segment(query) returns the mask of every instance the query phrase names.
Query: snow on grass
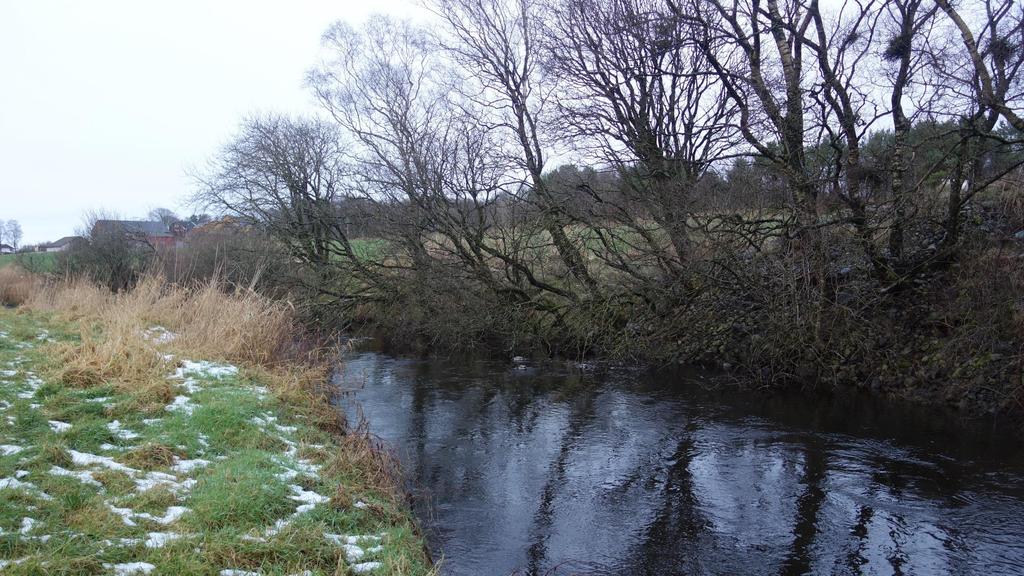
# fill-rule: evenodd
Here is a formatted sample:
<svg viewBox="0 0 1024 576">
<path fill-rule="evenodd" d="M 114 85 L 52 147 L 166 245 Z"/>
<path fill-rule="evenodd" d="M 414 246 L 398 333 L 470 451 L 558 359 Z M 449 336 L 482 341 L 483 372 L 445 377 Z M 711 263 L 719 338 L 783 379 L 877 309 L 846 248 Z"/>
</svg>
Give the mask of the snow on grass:
<svg viewBox="0 0 1024 576">
<path fill-rule="evenodd" d="M 175 462 L 172 468 L 174 471 L 182 474 L 187 474 L 198 468 L 206 467 L 212 463 L 208 460 L 202 459 L 196 458 L 198 459 L 181 460 L 176 457 Z"/>
<path fill-rule="evenodd" d="M 100 542 L 100 545 L 105 548 L 112 547 L 133 547 L 142 543 L 142 539 L 138 538 L 119 538 L 115 539 L 106 539 Z"/>
<path fill-rule="evenodd" d="M 289 498 L 302 503 L 296 508 L 295 516 L 309 511 L 319 504 L 327 502 L 331 499 L 315 492 L 306 490 L 299 486 L 290 484 L 289 488 L 294 494 Z"/>
<path fill-rule="evenodd" d="M 119 463 L 110 457 L 85 453 L 73 450 L 69 450 L 73 463 L 78 466 L 88 466 L 95 465 L 132 475 L 140 472 L 135 469 Z"/>
<path fill-rule="evenodd" d="M 381 567 L 382 566 L 381 562 L 366 562 L 352 565 L 350 568 L 354 573 L 358 574 L 362 574 L 371 572 Z"/>
<path fill-rule="evenodd" d="M 237 375 L 238 371 L 238 367 L 228 364 L 222 364 L 205 361 L 198 361 L 182 360 L 180 365 L 171 377 L 178 379 L 185 379 L 190 376 L 207 379 L 217 380 Z"/>
<path fill-rule="evenodd" d="M 8 456 L 16 454 L 24 450 L 24 448 L 20 446 L 12 445 L 8 445 L 0 445 L 0 456 Z"/>
<path fill-rule="evenodd" d="M 24 535 L 28 535 L 32 530 L 36 524 L 36 520 L 32 518 L 28 517 L 23 517 L 19 531 L 20 534 Z"/>
<path fill-rule="evenodd" d="M 0 490 L 20 490 L 32 493 L 43 500 L 52 500 L 51 496 L 41 490 L 36 486 L 29 482 L 24 482 L 17 478 L 6 477 L 8 478 L 0 478 Z"/>
<path fill-rule="evenodd" d="M 157 471 L 151 471 L 146 473 L 143 477 L 135 479 L 136 487 L 136 491 L 143 492 L 159 487 L 164 487 L 172 493 L 179 496 L 188 492 L 196 485 L 197 480 L 189 478 L 179 482 L 175 475 Z"/>
<path fill-rule="evenodd" d="M 16 396 L 21 399 L 28 399 L 33 398 L 38 390 L 44 382 L 32 372 L 26 372 L 25 385 L 27 389 L 17 394 Z"/>
<path fill-rule="evenodd" d="M 269 413 L 265 412 L 260 416 L 252 417 L 251 422 L 262 428 L 272 427 L 279 432 L 283 434 L 294 434 L 299 429 L 295 426 L 285 426 L 277 423 L 277 417 Z"/>
<path fill-rule="evenodd" d="M 168 507 L 163 516 L 156 516 L 152 514 L 144 512 L 136 512 L 130 508 L 115 506 L 107 501 L 106 505 L 109 510 L 120 517 L 125 525 L 130 526 L 137 526 L 136 519 L 146 520 L 163 525 L 168 525 L 180 519 L 185 513 L 190 512 L 190 509 L 182 506 L 172 506 Z"/>
<path fill-rule="evenodd" d="M 94 478 L 91 471 L 74 471 L 68 470 L 59 466 L 52 466 L 49 472 L 51 475 L 68 477 L 74 478 L 85 484 L 96 486 L 102 489 L 103 485 Z"/>
<path fill-rule="evenodd" d="M 183 538 L 182 534 L 171 532 L 149 532 L 145 541 L 144 544 L 147 548 L 161 548 L 167 544 L 176 540 Z"/>
<path fill-rule="evenodd" d="M 154 418 L 149 404 L 143 404 L 140 416 L 104 417 L 98 406 L 125 408 L 137 400 L 135 390 L 113 391 L 109 383 L 80 390 L 67 389 L 58 381 L 47 384 L 30 370 L 48 374 L 52 366 L 40 364 L 50 352 L 43 347 L 33 353 L 19 353 L 10 346 L 0 352 L 0 373 L 11 381 L 0 380 L 0 411 L 12 410 L 0 418 L 0 457 L 20 458 L 26 451 L 33 456 L 18 463 L 32 471 L 3 469 L 0 500 L 14 508 L 2 511 L 10 537 L 34 543 L 32 563 L 56 566 L 69 555 L 101 554 L 105 572 L 114 576 L 196 570 L 198 554 L 206 571 L 232 576 L 275 574 L 302 576 L 334 571 L 340 559 L 352 570 L 373 571 L 384 559 L 380 536 L 337 537 L 331 559 L 305 554 L 329 526 L 358 526 L 367 519 L 352 508 L 336 509 L 325 506 L 334 487 L 323 465 L 299 456 L 301 449 L 318 448 L 326 452 L 313 458 L 318 462 L 335 446 L 308 442 L 328 437 L 309 425 L 294 425 L 288 406 L 262 386 L 239 377 L 240 369 L 229 364 L 164 357 L 178 365 L 166 378 L 177 390 L 161 418 Z M 257 501 L 279 507 L 272 513 L 249 503 L 247 496 L 222 508 L 214 485 L 205 483 L 206 468 L 214 475 L 223 472 L 219 464 L 252 452 L 270 468 L 251 471 L 267 478 L 259 483 L 275 496 Z M 101 518 L 111 514 L 113 522 L 98 523 L 89 537 L 62 529 L 76 544 L 66 547 L 67 538 L 55 534 L 47 549 L 50 527 L 65 526 L 69 494 L 80 494 L 101 507 Z M 208 561 L 205 548 L 212 543 L 219 549 L 239 546 L 240 559 L 248 552 L 242 540 L 266 541 L 273 536 L 282 558 L 268 563 Z M 160 326 L 145 332 L 154 345 L 174 339 Z M 63 435 L 53 450 L 39 448 L 24 438 L 52 442 L 52 431 Z M 15 408 L 25 410 L 31 401 L 39 411 L 28 418 L 13 418 Z M 14 562 L 14 550 L 0 550 L 0 569 Z M 69 455 L 70 463 L 52 459 L 60 453 Z M 243 466 L 231 474 L 249 475 L 249 468 Z M 176 556 L 181 550 L 187 563 L 179 564 Z M 282 533 L 301 522 L 303 529 Z M 46 487 L 54 498 L 39 489 L 36 484 Z M 31 340 L 38 329 L 26 332 Z M 19 405 L 14 396 L 28 400 Z M 6 321 L 0 310 L 0 326 Z M 310 532 L 305 525 L 319 526 Z"/>
<path fill-rule="evenodd" d="M 72 425 L 69 423 L 53 420 L 49 420 L 48 423 L 50 427 L 54 432 L 61 433 L 65 432 L 71 429 Z"/>
<path fill-rule="evenodd" d="M 144 338 L 156 344 L 162 344 L 170 342 L 177 338 L 177 334 L 161 326 L 154 326 L 146 330 L 143 333 Z"/>
<path fill-rule="evenodd" d="M 164 409 L 170 412 L 182 412 L 188 415 L 192 415 L 197 406 L 192 401 L 190 396 L 180 395 L 175 397 L 171 404 L 167 405 Z"/>
<path fill-rule="evenodd" d="M 144 562 L 132 562 L 119 564 L 104 563 L 102 567 L 113 570 L 115 576 L 130 576 L 142 574 L 144 575 L 149 574 L 157 567 L 152 564 Z"/>
<path fill-rule="evenodd" d="M 324 533 L 325 540 L 339 546 L 342 550 L 347 561 L 351 563 L 358 561 L 368 554 L 372 555 L 382 552 L 384 548 L 380 544 L 382 537 L 381 535 L 344 535 L 340 534 Z M 365 571 L 369 572 L 379 566 L 380 562 L 365 562 Z M 364 549 L 360 544 L 373 544 L 373 546 Z M 352 567 L 354 571 L 358 564 Z"/>
<path fill-rule="evenodd" d="M 100 449 L 107 451 L 114 451 L 123 452 L 132 448 L 130 447 L 120 446 L 108 443 L 104 443 L 100 445 Z"/>
<path fill-rule="evenodd" d="M 119 420 L 115 420 L 107 424 L 107 429 L 117 438 L 125 440 L 132 440 L 141 437 L 138 433 L 123 428 Z"/>
</svg>

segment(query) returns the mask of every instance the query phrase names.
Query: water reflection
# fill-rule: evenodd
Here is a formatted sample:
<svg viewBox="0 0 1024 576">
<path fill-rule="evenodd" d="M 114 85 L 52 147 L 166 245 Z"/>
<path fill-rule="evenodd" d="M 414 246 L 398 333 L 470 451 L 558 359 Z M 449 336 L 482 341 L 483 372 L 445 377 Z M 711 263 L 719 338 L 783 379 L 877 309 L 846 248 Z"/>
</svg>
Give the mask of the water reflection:
<svg viewBox="0 0 1024 576">
<path fill-rule="evenodd" d="M 446 575 L 532 574 L 1020 574 L 1024 568 L 1024 469 L 1020 451 L 993 436 L 937 429 L 934 414 L 916 421 L 910 413 L 846 401 L 814 402 L 709 391 L 678 375 L 663 376 L 627 371 L 593 375 L 547 367 L 519 370 L 497 363 L 402 360 L 372 352 L 348 357 L 338 378 L 342 386 L 360 389 L 342 403 L 351 416 L 361 408 L 373 432 L 394 445 L 416 494 L 418 511 Z"/>
</svg>

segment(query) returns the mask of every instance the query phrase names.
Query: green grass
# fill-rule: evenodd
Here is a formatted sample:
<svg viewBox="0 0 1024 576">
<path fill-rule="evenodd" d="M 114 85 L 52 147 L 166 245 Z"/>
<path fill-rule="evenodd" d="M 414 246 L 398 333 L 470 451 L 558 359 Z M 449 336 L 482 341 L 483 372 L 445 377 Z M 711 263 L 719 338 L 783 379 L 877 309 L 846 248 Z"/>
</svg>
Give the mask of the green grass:
<svg viewBox="0 0 1024 576">
<path fill-rule="evenodd" d="M 0 255 L 0 269 L 18 262 L 25 269 L 35 272 L 46 273 L 54 271 L 56 264 L 56 253 L 30 252 L 32 253 L 10 254 Z"/>
<path fill-rule="evenodd" d="M 119 564 L 142 562 L 153 566 L 151 574 L 217 574 L 230 568 L 270 575 L 309 574 L 350 574 L 358 563 L 380 562 L 370 574 L 422 574 L 430 572 L 409 511 L 358 485 L 344 485 L 359 472 L 323 466 L 338 449 L 334 436 L 305 424 L 299 414 L 242 373 L 216 377 L 206 372 L 192 373 L 193 387 L 169 380 L 192 412 L 160 410 L 146 414 L 131 409 L 139 393 L 110 381 L 83 389 L 61 383 L 54 353 L 63 343 L 75 344 L 77 330 L 43 314 L 0 309 L 0 447 L 0 496 L 0 570 L 5 574 L 108 574 Z M 331 535 L 374 537 L 360 544 L 363 555 L 357 559 Z M 340 486 L 348 498 L 330 501 Z"/>
</svg>

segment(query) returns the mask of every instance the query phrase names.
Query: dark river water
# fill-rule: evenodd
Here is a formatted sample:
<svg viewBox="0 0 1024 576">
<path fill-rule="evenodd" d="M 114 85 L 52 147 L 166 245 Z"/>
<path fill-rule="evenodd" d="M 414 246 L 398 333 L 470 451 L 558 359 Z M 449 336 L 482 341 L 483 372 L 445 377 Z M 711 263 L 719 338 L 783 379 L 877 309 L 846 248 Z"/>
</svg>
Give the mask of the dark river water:
<svg viewBox="0 0 1024 576">
<path fill-rule="evenodd" d="M 1024 574 L 1024 451 L 1004 433 L 950 422 L 948 416 L 856 398 L 779 397 L 709 386 L 699 375 L 618 369 L 588 370 L 561 364 L 516 365 L 482 361 L 416 360 L 368 352 L 351 354 L 338 376 L 341 386 L 355 391 L 341 401 L 351 419 L 363 413 L 372 432 L 390 444 L 402 461 L 420 519 L 443 575 L 625 574 L 630 575 L 721 574 Z"/>
</svg>

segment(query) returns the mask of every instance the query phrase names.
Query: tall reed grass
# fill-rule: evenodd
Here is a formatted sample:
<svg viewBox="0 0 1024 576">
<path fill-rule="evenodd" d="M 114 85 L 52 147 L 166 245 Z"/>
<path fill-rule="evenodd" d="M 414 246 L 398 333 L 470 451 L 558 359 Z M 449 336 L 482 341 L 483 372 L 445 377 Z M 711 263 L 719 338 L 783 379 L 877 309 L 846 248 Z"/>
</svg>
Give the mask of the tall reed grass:
<svg viewBox="0 0 1024 576">
<path fill-rule="evenodd" d="M 16 306 L 25 303 L 37 289 L 41 282 L 37 277 L 25 271 L 16 265 L 11 265 L 0 268 L 0 305 Z"/>
</svg>

